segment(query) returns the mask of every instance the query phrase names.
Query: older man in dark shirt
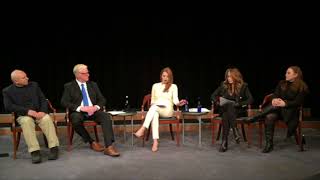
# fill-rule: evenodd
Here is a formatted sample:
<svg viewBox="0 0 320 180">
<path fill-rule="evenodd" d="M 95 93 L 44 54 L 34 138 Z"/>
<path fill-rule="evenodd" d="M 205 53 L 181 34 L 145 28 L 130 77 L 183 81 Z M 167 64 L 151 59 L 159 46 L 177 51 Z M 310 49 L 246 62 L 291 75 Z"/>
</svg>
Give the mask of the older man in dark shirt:
<svg viewBox="0 0 320 180">
<path fill-rule="evenodd" d="M 36 82 L 28 82 L 29 79 L 24 71 L 20 70 L 14 70 L 11 74 L 12 84 L 4 89 L 3 90 L 4 105 L 6 110 L 13 112 L 17 115 L 17 121 L 21 126 L 26 143 L 28 147 L 28 152 L 30 152 L 32 157 L 32 163 L 40 163 L 41 161 L 40 147 L 36 136 L 35 127 L 35 123 L 37 123 L 44 133 L 48 141 L 48 145 L 50 149 L 49 160 L 54 160 L 58 158 L 58 150 L 59 142 L 56 133 L 54 125 L 52 119 L 48 114 L 48 107 L 46 99 L 40 88 Z"/>
</svg>

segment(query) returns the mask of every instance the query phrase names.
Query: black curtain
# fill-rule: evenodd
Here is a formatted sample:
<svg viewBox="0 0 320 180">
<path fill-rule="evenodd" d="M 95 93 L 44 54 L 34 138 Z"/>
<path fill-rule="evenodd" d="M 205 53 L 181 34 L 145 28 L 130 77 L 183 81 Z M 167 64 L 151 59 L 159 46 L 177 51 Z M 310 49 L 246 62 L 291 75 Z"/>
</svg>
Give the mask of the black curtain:
<svg viewBox="0 0 320 180">
<path fill-rule="evenodd" d="M 306 106 L 310 107 L 314 116 L 319 116 L 319 83 L 316 75 L 317 69 L 311 62 L 311 53 L 314 48 L 312 43 L 314 34 L 307 28 L 296 29 L 291 26 L 278 24 L 267 28 L 262 26 L 249 29 L 236 28 L 224 29 L 211 22 L 209 17 L 179 16 L 147 16 L 112 16 L 107 18 L 102 22 L 79 22 L 71 21 L 67 23 L 53 22 L 47 23 L 31 22 L 23 20 L 19 22 L 4 24 L 6 31 L 2 36 L 3 47 L 0 53 L 1 60 L 0 83 L 1 89 L 10 84 L 10 72 L 15 69 L 22 69 L 27 73 L 30 79 L 39 83 L 46 96 L 52 101 L 55 107 L 62 111 L 60 103 L 64 83 L 74 79 L 72 71 L 74 64 L 83 63 L 89 65 L 90 79 L 98 83 L 107 100 L 107 109 L 121 109 L 124 105 L 124 98 L 128 94 L 131 107 L 139 108 L 144 95 L 150 93 L 152 84 L 159 81 L 160 69 L 169 66 L 174 72 L 174 82 L 178 85 L 180 98 L 188 98 L 192 106 L 196 105 L 196 100 L 199 96 L 204 107 L 210 107 L 210 95 L 224 78 L 224 73 L 227 67 L 238 67 L 242 73 L 255 99 L 254 106 L 258 106 L 265 95 L 272 92 L 279 81 L 284 78 L 287 67 L 297 65 L 302 68 L 305 80 L 310 88 L 310 93 L 306 100 Z M 0 112 L 4 111 L 2 102 Z"/>
</svg>

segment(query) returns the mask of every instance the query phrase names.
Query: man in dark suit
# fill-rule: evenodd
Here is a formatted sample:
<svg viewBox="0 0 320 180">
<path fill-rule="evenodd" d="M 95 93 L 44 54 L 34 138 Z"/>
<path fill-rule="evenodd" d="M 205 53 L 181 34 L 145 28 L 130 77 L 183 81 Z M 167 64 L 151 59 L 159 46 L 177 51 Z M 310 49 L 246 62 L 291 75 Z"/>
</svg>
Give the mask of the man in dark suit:
<svg viewBox="0 0 320 180">
<path fill-rule="evenodd" d="M 112 125 L 111 116 L 102 111 L 102 109 L 105 104 L 105 99 L 100 90 L 95 82 L 89 80 L 89 72 L 87 66 L 83 64 L 79 64 L 74 66 L 73 72 L 76 79 L 64 85 L 64 90 L 61 101 L 62 106 L 68 108 L 70 112 L 70 119 L 73 126 L 75 130 L 82 138 L 86 143 L 90 143 L 90 147 L 94 150 L 99 152 L 103 151 L 105 155 L 116 157 L 121 154 L 116 150 L 112 144 L 114 141 L 114 137 Z M 97 122 L 101 124 L 102 129 L 105 143 L 105 148 L 100 144 L 92 139 L 87 131 L 83 125 L 84 119 L 92 119 Z"/>
<path fill-rule="evenodd" d="M 32 163 L 40 163 L 41 161 L 40 147 L 36 136 L 35 127 L 36 122 L 42 130 L 46 137 L 48 141 L 48 145 L 50 149 L 49 160 L 54 160 L 58 158 L 58 150 L 59 142 L 56 134 L 55 127 L 53 123 L 52 119 L 48 114 L 48 106 L 47 101 L 45 97 L 40 88 L 36 82 L 28 82 L 29 79 L 24 71 L 18 70 L 14 70 L 11 74 L 12 84 L 4 89 L 3 88 L 3 93 L 5 109 L 15 113 L 17 117 L 17 121 L 20 125 L 22 129 L 25 140 L 28 147 L 28 152 L 30 152 L 32 157 Z"/>
</svg>

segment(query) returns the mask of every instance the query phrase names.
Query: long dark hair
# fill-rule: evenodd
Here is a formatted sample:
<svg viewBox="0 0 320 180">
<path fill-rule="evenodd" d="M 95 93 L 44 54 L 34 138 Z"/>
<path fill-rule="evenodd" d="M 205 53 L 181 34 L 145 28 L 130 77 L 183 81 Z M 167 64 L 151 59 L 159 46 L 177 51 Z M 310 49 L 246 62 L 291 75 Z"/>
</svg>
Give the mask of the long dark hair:
<svg viewBox="0 0 320 180">
<path fill-rule="evenodd" d="M 296 72 L 297 76 L 293 82 L 292 81 L 292 86 L 290 86 L 291 89 L 298 92 L 308 92 L 308 88 L 307 84 L 303 81 L 303 74 L 301 68 L 298 66 L 291 66 L 287 69 L 292 69 L 295 74 Z M 288 82 L 284 80 L 280 83 L 282 91 L 283 90 L 286 90 L 288 87 Z"/>
<path fill-rule="evenodd" d="M 234 68 L 228 68 L 225 73 L 225 80 L 223 84 L 224 88 L 226 88 L 229 94 L 231 95 L 236 94 L 234 95 L 239 95 L 241 88 L 242 87 L 244 82 L 243 79 L 242 75 L 239 70 L 240 69 Z M 231 85 L 228 81 L 228 74 L 229 72 L 232 79 L 233 79 L 233 83 Z"/>
</svg>

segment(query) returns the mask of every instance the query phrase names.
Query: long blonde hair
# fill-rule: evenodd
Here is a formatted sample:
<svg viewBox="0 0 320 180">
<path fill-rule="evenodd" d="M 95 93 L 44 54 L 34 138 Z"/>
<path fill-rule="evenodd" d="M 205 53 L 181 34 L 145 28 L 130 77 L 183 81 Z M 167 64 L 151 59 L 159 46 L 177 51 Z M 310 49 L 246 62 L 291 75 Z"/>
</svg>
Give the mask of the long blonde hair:
<svg viewBox="0 0 320 180">
<path fill-rule="evenodd" d="M 239 95 L 241 88 L 242 87 L 244 82 L 243 79 L 242 75 L 239 70 L 240 69 L 234 68 L 228 68 L 225 73 L 225 77 L 224 86 L 227 90 L 230 95 L 236 94 L 234 95 Z M 233 83 L 231 85 L 228 81 L 228 76 L 229 72 L 232 79 L 233 79 Z"/>
<path fill-rule="evenodd" d="M 169 82 L 166 84 L 163 92 L 167 92 L 169 88 L 170 88 L 173 83 L 173 75 L 172 71 L 169 67 L 165 67 L 167 68 L 162 69 L 160 73 L 160 81 L 162 81 L 162 75 L 165 71 L 168 75 Z"/>
</svg>

